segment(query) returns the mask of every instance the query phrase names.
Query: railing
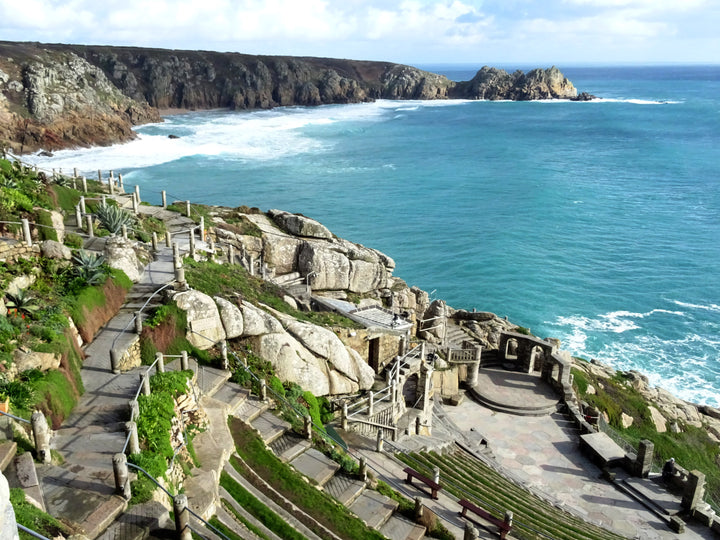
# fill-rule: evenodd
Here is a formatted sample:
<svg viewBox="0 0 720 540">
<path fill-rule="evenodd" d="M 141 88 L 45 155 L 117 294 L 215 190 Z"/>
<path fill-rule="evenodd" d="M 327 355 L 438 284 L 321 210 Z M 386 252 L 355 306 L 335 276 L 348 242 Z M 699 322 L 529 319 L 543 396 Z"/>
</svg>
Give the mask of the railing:
<svg viewBox="0 0 720 540">
<path fill-rule="evenodd" d="M 24 532 L 40 540 L 50 540 L 50 539 L 24 526 L 18 523 L 16 528 L 20 531 Z"/>
<path fill-rule="evenodd" d="M 20 417 L 11 414 L 7 412 L 1 411 L 0 410 L 0 415 L 8 416 L 9 417 L 17 421 L 23 422 L 28 424 L 32 424 L 31 423 L 30 421 Z"/>
</svg>

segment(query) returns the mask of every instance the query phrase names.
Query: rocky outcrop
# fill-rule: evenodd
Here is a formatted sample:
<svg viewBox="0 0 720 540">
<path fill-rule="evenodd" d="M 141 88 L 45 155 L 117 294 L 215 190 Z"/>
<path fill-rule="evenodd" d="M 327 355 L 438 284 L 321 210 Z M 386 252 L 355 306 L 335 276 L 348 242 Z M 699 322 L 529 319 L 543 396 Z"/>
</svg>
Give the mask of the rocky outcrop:
<svg viewBox="0 0 720 540">
<path fill-rule="evenodd" d="M 221 108 L 240 109 L 264 109 L 279 106 L 362 102 L 377 99 L 446 99 L 450 98 L 523 100 L 576 97 L 577 91 L 556 67 L 509 74 L 504 71 L 485 67 L 470 81 L 457 83 L 444 77 L 409 66 L 390 63 L 334 59 L 261 56 L 217 52 L 4 42 L 0 44 L 0 143 L 18 152 L 113 143 L 134 138 L 133 125 L 160 120 L 157 109 L 174 108 L 191 110 Z"/>
<path fill-rule="evenodd" d="M 123 239 L 122 237 L 112 237 L 107 240 L 104 250 L 104 255 L 107 263 L 110 267 L 122 270 L 133 282 L 138 282 L 142 276 L 145 266 L 145 262 L 149 260 L 150 256 L 146 249 L 138 243 Z"/>
<path fill-rule="evenodd" d="M 211 297 L 195 290 L 176 293 L 173 300 L 178 307 L 186 312 L 187 322 L 187 339 L 194 346 L 202 350 L 208 349 L 223 340 L 226 336 L 218 308 Z"/>
<path fill-rule="evenodd" d="M 577 97 L 577 91 L 571 82 L 554 66 L 548 69 L 535 69 L 525 73 L 519 70 L 511 74 L 501 69 L 484 66 L 470 81 L 458 83 L 452 90 L 450 97 L 474 99 L 497 100 L 520 100 L 559 99 L 571 99 Z"/>
</svg>

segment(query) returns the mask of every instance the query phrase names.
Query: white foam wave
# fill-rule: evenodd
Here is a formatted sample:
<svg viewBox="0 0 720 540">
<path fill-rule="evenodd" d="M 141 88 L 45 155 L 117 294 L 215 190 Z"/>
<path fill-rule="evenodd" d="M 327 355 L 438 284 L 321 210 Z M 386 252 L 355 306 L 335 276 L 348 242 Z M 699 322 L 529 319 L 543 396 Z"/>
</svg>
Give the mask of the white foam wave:
<svg viewBox="0 0 720 540">
<path fill-rule="evenodd" d="M 681 104 L 685 102 L 677 100 L 654 100 L 627 98 L 598 98 L 584 103 L 626 103 L 640 105 L 654 105 L 677 104 Z"/>
<path fill-rule="evenodd" d="M 708 305 L 689 303 L 676 300 L 671 301 L 677 305 L 681 307 L 692 309 L 696 309 L 708 311 L 713 312 L 720 313 L 720 305 L 714 304 L 710 304 Z"/>
</svg>

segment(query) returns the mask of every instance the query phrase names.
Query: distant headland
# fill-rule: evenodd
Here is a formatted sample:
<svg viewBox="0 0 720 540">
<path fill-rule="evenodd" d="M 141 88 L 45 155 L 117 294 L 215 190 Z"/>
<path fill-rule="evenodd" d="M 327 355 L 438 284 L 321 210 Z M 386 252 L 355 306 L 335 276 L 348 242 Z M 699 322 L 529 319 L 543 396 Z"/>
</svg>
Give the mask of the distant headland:
<svg viewBox="0 0 720 540">
<path fill-rule="evenodd" d="M 279 106 L 358 103 L 381 99 L 482 99 L 489 100 L 592 99 L 587 93 L 578 94 L 576 87 L 555 67 L 510 73 L 497 68 L 483 67 L 470 81 L 454 82 L 446 77 L 409 66 L 385 62 L 323 58 L 264 56 L 206 51 L 191 51 L 105 46 L 90 46 L 20 42 L 0 42 L 0 146 L 22 153 L 82 146 L 107 145 L 133 139 L 132 126 L 161 120 L 160 111 L 169 109 L 202 110 L 217 108 L 240 109 L 267 109 Z"/>
</svg>

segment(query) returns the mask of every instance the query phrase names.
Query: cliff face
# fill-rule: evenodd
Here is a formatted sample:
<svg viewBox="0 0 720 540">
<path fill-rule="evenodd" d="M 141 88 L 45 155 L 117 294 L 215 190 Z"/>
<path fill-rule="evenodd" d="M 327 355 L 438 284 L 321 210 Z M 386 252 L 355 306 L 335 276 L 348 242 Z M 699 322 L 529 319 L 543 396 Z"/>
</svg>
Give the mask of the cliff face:
<svg viewBox="0 0 720 540">
<path fill-rule="evenodd" d="M 231 53 L 114 47 L 0 42 L 0 145 L 21 152 L 98 144 L 102 145 L 132 139 L 132 125 L 160 120 L 158 109 L 176 108 L 194 110 L 218 108 L 253 109 L 292 105 L 313 105 L 362 102 L 377 99 L 444 99 L 453 98 L 518 100 L 574 97 L 577 93 L 572 84 L 555 68 L 508 75 L 505 71 L 484 67 L 471 81 L 456 83 L 443 76 L 392 63 L 318 58 L 255 56 Z"/>
</svg>

